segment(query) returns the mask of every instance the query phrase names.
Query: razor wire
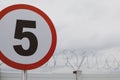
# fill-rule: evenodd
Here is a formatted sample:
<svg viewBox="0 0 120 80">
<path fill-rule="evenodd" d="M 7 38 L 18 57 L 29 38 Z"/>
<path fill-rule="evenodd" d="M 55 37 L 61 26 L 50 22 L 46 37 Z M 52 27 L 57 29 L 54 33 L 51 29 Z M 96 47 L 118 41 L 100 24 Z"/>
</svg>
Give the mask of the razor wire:
<svg viewBox="0 0 120 80">
<path fill-rule="evenodd" d="M 71 50 L 64 49 L 66 50 L 59 51 L 57 55 L 53 55 L 53 57 L 49 60 L 45 66 L 46 67 L 55 67 L 53 68 L 62 67 L 60 68 L 64 67 L 68 67 L 73 69 L 74 70 L 80 70 L 84 69 L 89 70 L 87 69 L 91 70 L 93 69 L 97 71 L 98 70 L 103 70 L 110 71 L 119 70 L 120 68 L 120 57 L 119 59 L 118 55 L 110 55 L 112 54 L 105 56 L 106 55 L 101 55 L 97 54 L 97 52 L 93 50 L 81 49 L 72 49 L 74 50 L 70 49 Z"/>
<path fill-rule="evenodd" d="M 43 66 L 42 68 L 64 68 L 62 67 L 70 68 L 74 71 L 75 70 L 83 70 L 81 71 L 87 70 L 91 70 L 93 69 L 97 71 L 98 70 L 102 71 L 100 70 L 109 71 L 120 70 L 120 58 L 118 56 L 120 55 L 118 52 L 118 55 L 109 54 L 109 53 L 106 55 L 102 54 L 104 55 L 99 55 L 100 53 L 98 55 L 97 51 L 93 50 L 83 49 L 63 49 L 65 50 L 57 51 L 56 54 L 54 54 L 48 62 L 44 65 Z M 3 65 L 2 61 L 0 64 L 0 68 L 2 68 L 1 66 Z"/>
</svg>

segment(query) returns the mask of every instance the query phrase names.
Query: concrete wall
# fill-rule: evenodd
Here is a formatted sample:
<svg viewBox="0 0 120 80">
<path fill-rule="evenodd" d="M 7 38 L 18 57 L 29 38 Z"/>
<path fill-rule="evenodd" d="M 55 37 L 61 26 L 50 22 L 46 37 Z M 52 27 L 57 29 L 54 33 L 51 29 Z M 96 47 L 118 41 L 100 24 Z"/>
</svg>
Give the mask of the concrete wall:
<svg viewBox="0 0 120 80">
<path fill-rule="evenodd" d="M 28 76 L 28 80 L 76 80 L 76 78 L 75 74 L 61 74 L 63 73 L 60 74 L 56 73 L 58 74 L 53 73 L 55 74 L 41 74 L 33 73 L 29 73 Z M 120 74 L 80 74 L 82 75 L 78 75 L 78 80 L 120 80 Z M 20 73 L 2 73 L 0 76 L 0 80 L 22 80 L 22 74 Z"/>
</svg>

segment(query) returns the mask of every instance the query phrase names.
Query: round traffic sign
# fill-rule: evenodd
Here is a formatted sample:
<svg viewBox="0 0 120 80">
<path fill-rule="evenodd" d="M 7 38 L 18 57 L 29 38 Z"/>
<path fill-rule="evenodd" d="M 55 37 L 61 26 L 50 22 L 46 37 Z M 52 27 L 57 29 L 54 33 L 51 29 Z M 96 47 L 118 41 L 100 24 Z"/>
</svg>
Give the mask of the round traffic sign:
<svg viewBox="0 0 120 80">
<path fill-rule="evenodd" d="M 18 4 L 7 7 L 0 12 L 0 60 L 1 60 L 8 65 L 14 68 L 24 70 L 28 70 L 36 68 L 41 66 L 47 62 L 53 54 L 55 49 L 57 40 L 56 31 L 52 22 L 50 19 L 44 12 L 37 8 L 30 5 L 22 4 Z"/>
</svg>

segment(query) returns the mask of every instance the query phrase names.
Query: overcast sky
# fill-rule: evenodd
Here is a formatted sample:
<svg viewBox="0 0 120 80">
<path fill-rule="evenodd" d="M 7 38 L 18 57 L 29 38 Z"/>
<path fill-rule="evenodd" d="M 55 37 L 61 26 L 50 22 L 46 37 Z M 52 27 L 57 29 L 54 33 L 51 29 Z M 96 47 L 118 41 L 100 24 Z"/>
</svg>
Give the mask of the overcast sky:
<svg viewBox="0 0 120 80">
<path fill-rule="evenodd" d="M 120 26 L 120 4 L 119 6 L 120 2 L 119 0 L 0 0 L 0 10 L 2 10 L 4 8 L 13 4 L 29 4 L 35 6 L 39 8 L 43 11 L 50 17 L 54 24 L 57 31 L 58 38 L 58 42 L 57 47 L 61 49 L 72 48 L 97 48 L 97 49 L 113 47 L 119 47 L 120 45 L 120 30 L 119 32 Z"/>
</svg>

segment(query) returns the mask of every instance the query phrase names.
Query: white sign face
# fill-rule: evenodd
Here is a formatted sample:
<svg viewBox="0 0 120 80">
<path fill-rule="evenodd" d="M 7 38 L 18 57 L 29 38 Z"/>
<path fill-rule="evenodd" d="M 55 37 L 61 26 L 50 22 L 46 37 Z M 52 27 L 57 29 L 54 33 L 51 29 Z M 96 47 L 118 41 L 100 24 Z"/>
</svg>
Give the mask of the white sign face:
<svg viewBox="0 0 120 80">
<path fill-rule="evenodd" d="M 56 33 L 53 25 L 49 18 L 47 17 L 48 16 L 38 9 L 32 6 L 26 5 L 13 5 L 3 10 L 3 11 L 0 13 L 4 15 L 0 17 L 0 49 L 2 57 L 0 57 L 2 61 L 9 65 L 10 66 L 19 69 L 25 69 L 23 70 L 32 69 L 38 67 L 42 65 L 46 62 L 48 61 L 48 60 L 52 55 L 54 51 L 56 44 Z M 7 61 L 11 61 L 12 65 L 5 61 L 4 57 L 5 58 L 9 60 Z M 5 11 L 9 11 L 8 12 L 4 14 Z M 18 66 L 22 66 L 20 67 L 16 67 Z M 16 66 L 14 66 L 15 64 Z M 15 9 L 12 9 L 13 8 Z M 27 67 L 24 67 L 25 66 Z M 33 66 L 35 67 L 32 67 Z"/>
</svg>

